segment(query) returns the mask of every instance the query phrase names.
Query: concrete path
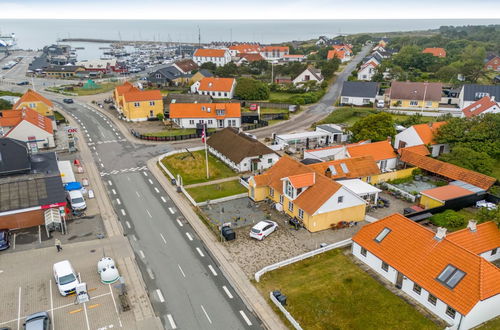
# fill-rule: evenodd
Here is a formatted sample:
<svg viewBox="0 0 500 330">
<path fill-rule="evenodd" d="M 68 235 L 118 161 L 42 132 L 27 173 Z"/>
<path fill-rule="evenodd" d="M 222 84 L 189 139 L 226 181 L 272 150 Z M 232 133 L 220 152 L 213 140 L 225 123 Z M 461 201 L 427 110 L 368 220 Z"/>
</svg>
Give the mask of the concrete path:
<svg viewBox="0 0 500 330">
<path fill-rule="evenodd" d="M 233 177 L 225 178 L 211 181 L 207 182 L 198 183 L 189 185 L 185 185 L 184 188 L 192 188 L 197 187 L 204 186 L 221 183 L 230 181 L 239 180 L 240 178 L 239 176 L 235 176 Z"/>
</svg>

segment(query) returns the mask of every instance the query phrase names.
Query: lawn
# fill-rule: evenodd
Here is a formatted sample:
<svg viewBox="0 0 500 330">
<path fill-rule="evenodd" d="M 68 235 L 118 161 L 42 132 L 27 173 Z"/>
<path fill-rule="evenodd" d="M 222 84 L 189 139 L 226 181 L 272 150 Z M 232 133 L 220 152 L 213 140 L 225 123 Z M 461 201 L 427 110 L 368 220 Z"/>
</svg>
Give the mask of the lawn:
<svg viewBox="0 0 500 330">
<path fill-rule="evenodd" d="M 281 92 L 270 92 L 269 99 L 270 100 L 278 102 L 282 102 L 286 103 L 289 99 L 291 97 L 298 94 L 289 93 Z"/>
<path fill-rule="evenodd" d="M 75 93 L 80 96 L 91 95 L 99 94 L 111 91 L 112 90 L 117 86 L 121 84 L 120 82 L 114 82 L 109 83 L 98 83 L 96 84 L 100 87 L 96 89 L 84 89 L 80 87 L 77 87 L 72 90 L 67 92 Z"/>
<path fill-rule="evenodd" d="M 145 136 L 178 136 L 183 135 L 196 134 L 196 129 L 165 129 L 165 130 L 154 132 L 144 133 Z M 209 132 L 213 132 L 216 130 L 214 129 L 208 129 Z"/>
<path fill-rule="evenodd" d="M 176 178 L 179 173 L 183 179 L 183 184 L 187 185 L 225 178 L 238 175 L 235 172 L 221 161 L 210 154 L 208 156 L 210 179 L 206 178 L 205 150 L 201 150 L 190 153 L 186 152 L 172 155 L 164 158 L 161 161 Z M 193 160 L 192 154 L 195 158 Z"/>
<path fill-rule="evenodd" d="M 271 291 L 279 289 L 288 297 L 286 308 L 304 329 L 438 329 L 438 326 L 421 314 L 408 303 L 392 293 L 377 281 L 353 263 L 348 256 L 343 254 L 344 250 L 336 249 L 265 274 L 257 285 L 264 297 L 268 297 Z"/>
<path fill-rule="evenodd" d="M 24 94 L 21 93 L 19 93 L 8 91 L 0 90 L 0 96 L 15 96 L 20 97 Z"/>
<path fill-rule="evenodd" d="M 207 200 L 212 200 L 216 199 L 235 195 L 247 192 L 248 190 L 243 186 L 239 182 L 239 180 L 229 181 L 220 183 L 202 186 L 195 187 L 186 189 L 193 199 L 197 202 L 203 202 Z"/>
<path fill-rule="evenodd" d="M 56 121 L 59 122 L 65 122 L 66 120 L 64 116 L 59 112 L 58 111 L 54 111 L 54 116 Z"/>
<path fill-rule="evenodd" d="M 498 317 L 485 323 L 477 328 L 479 330 L 495 330 L 500 329 L 500 317 Z"/>
</svg>

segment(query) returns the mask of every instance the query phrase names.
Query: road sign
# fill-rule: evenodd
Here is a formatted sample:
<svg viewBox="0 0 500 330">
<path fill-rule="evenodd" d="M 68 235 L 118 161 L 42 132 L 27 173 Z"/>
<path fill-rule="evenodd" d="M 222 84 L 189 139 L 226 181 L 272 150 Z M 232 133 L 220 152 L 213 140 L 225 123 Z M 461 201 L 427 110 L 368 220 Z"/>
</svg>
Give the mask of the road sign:
<svg viewBox="0 0 500 330">
<path fill-rule="evenodd" d="M 73 134 L 78 132 L 78 129 L 73 127 L 67 127 L 66 130 L 68 134 Z"/>
</svg>

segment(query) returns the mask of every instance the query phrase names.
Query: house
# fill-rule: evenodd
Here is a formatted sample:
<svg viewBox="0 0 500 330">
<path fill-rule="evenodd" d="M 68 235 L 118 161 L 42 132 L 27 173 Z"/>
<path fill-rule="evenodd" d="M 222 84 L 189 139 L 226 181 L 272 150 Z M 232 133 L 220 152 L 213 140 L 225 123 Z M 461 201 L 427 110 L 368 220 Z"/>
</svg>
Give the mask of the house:
<svg viewBox="0 0 500 330">
<path fill-rule="evenodd" d="M 228 50 L 224 49 L 218 49 L 200 48 L 195 51 L 193 56 L 193 60 L 199 67 L 204 63 L 211 62 L 218 66 L 223 66 L 231 62 L 231 56 Z"/>
<path fill-rule="evenodd" d="M 240 66 L 243 64 L 248 64 L 254 62 L 260 61 L 264 61 L 265 60 L 263 56 L 258 53 L 239 53 L 238 56 L 239 60 L 236 61 L 236 65 L 239 66 Z"/>
<path fill-rule="evenodd" d="M 255 54 L 260 52 L 261 48 L 262 47 L 258 44 L 240 44 L 236 45 L 233 45 L 229 47 L 229 51 L 232 57 L 240 56 L 237 54 Z"/>
<path fill-rule="evenodd" d="M 378 43 L 378 46 L 381 47 L 386 48 L 390 41 L 390 38 L 383 37 L 385 38 L 381 38 Z"/>
<path fill-rule="evenodd" d="M 406 82 L 392 81 L 389 93 L 390 105 L 391 108 L 406 109 L 417 109 L 421 110 L 426 109 L 437 109 L 441 100 L 442 90 L 442 83 L 412 82 Z"/>
<path fill-rule="evenodd" d="M 458 185 L 450 184 L 445 186 L 437 187 L 421 191 L 420 194 L 421 195 L 419 204 L 422 205 L 426 209 L 432 208 L 445 205 L 446 202 L 457 198 L 474 195 L 474 192 Z"/>
<path fill-rule="evenodd" d="M 122 85 L 116 87 L 114 92 L 115 98 L 115 102 L 118 112 L 128 121 L 145 121 L 149 119 L 157 118 L 157 114 L 163 114 L 164 109 L 163 102 L 163 96 L 159 90 L 149 90 L 143 91 L 136 88 L 127 82 Z"/>
<path fill-rule="evenodd" d="M 174 81 L 184 75 L 183 73 L 178 70 L 175 66 L 168 66 L 159 69 L 148 74 L 148 81 L 157 86 L 167 86 L 176 85 Z"/>
<path fill-rule="evenodd" d="M 289 54 L 289 47 L 287 46 L 265 46 L 260 48 L 260 54 L 267 60 L 278 60 L 283 58 L 284 56 Z"/>
<path fill-rule="evenodd" d="M 84 67 L 83 66 L 69 65 L 51 65 L 44 69 L 44 71 L 43 71 L 47 77 L 52 78 L 65 78 L 74 77 L 79 73 L 86 71 Z"/>
<path fill-rule="evenodd" d="M 190 74 L 194 71 L 199 69 L 198 65 L 192 60 L 190 59 L 185 59 L 177 61 L 172 65 L 183 74 Z"/>
<path fill-rule="evenodd" d="M 333 160 L 309 165 L 308 166 L 317 172 L 325 176 L 334 180 L 349 179 L 361 179 L 364 181 L 370 182 L 369 178 L 374 175 L 380 174 L 380 170 L 372 156 L 362 156 L 358 157 L 355 157 L 337 160 Z"/>
<path fill-rule="evenodd" d="M 276 209 L 302 222 L 305 228 L 311 232 L 315 232 L 327 229 L 341 221 L 362 221 L 365 216 L 366 202 L 354 193 L 340 184 L 316 172 L 309 167 L 285 155 L 279 159 L 277 163 L 262 174 L 251 177 L 248 182 L 249 186 L 249 197 L 257 202 L 269 199 L 276 203 Z"/>
<path fill-rule="evenodd" d="M 486 96 L 492 97 L 496 100 L 500 100 L 500 85 L 487 85 L 469 84 L 465 84 L 462 88 L 459 97 L 459 106 L 461 110 L 467 107 Z"/>
<path fill-rule="evenodd" d="M 0 111 L 0 137 L 6 137 L 27 143 L 33 152 L 39 151 L 37 149 L 51 148 L 55 147 L 54 137 L 54 133 L 51 119 L 40 114 L 34 110 L 26 107 L 20 110 L 4 110 Z"/>
<path fill-rule="evenodd" d="M 317 69 L 312 66 L 308 66 L 305 70 L 294 79 L 293 80 L 293 85 L 297 85 L 309 82 L 310 81 L 314 81 L 318 84 L 321 84 L 324 80 L 320 69 Z"/>
<path fill-rule="evenodd" d="M 350 105 L 363 106 L 368 105 L 372 106 L 375 104 L 375 100 L 379 90 L 379 83 L 373 82 L 362 82 L 344 81 L 340 97 L 340 103 L 343 105 Z"/>
<path fill-rule="evenodd" d="M 214 128 L 237 127 L 241 127 L 241 108 L 240 103 L 172 103 L 170 106 L 169 118 L 182 128 L 197 128 L 199 124 L 207 124 L 207 128 Z"/>
<path fill-rule="evenodd" d="M 326 139 L 325 143 L 327 144 L 332 143 L 339 143 L 346 142 L 348 138 L 348 134 L 345 129 L 341 126 L 336 124 L 320 124 L 322 125 L 317 125 L 315 129 L 316 132 L 325 133 L 326 135 Z"/>
<path fill-rule="evenodd" d="M 274 135 L 274 141 L 276 145 L 280 145 L 283 147 L 292 147 L 295 151 L 299 151 L 303 148 L 308 149 L 313 146 L 316 147 L 333 143 L 338 143 L 347 140 L 347 136 L 340 126 L 331 124 L 324 124 L 316 127 L 316 131 L 308 131 L 285 134 Z"/>
<path fill-rule="evenodd" d="M 341 51 L 345 52 L 348 56 L 352 56 L 353 55 L 352 46 L 344 44 L 341 44 L 337 45 L 333 45 L 333 50 Z"/>
<path fill-rule="evenodd" d="M 191 84 L 201 80 L 202 79 L 206 77 L 212 77 L 214 76 L 212 72 L 206 69 L 201 69 L 191 76 L 190 81 Z"/>
<path fill-rule="evenodd" d="M 352 253 L 355 258 L 367 265 L 379 275 L 421 306 L 447 323 L 450 329 L 466 330 L 500 315 L 500 269 L 474 251 L 492 248 L 497 253 L 498 249 L 494 245 L 498 245 L 498 228 L 494 233 L 492 225 L 480 231 L 473 222 L 465 230 L 471 233 L 446 234 L 446 228 L 438 228 L 437 233 L 399 214 L 394 214 L 362 227 L 353 237 Z M 496 240 L 484 240 L 496 235 Z"/>
<path fill-rule="evenodd" d="M 82 61 L 76 63 L 77 66 L 83 66 L 86 71 L 97 72 L 107 73 L 116 72 L 124 72 L 127 70 L 119 66 L 116 59 L 96 59 L 92 60 L 88 60 Z"/>
<path fill-rule="evenodd" d="M 302 62 L 306 60 L 307 59 L 305 55 L 293 54 L 283 55 L 283 60 L 286 62 Z"/>
<path fill-rule="evenodd" d="M 442 126 L 446 124 L 446 122 L 429 122 L 431 123 L 414 125 L 395 135 L 394 148 L 398 149 L 402 148 L 415 146 L 420 145 L 425 145 L 429 147 L 431 155 L 435 158 L 443 153 L 448 153 L 450 149 L 448 144 L 439 144 L 434 141 L 434 138 L 436 134 L 438 129 Z"/>
<path fill-rule="evenodd" d="M 280 156 L 268 147 L 253 137 L 232 127 L 228 127 L 215 133 L 209 137 L 207 141 L 208 149 L 211 153 L 221 160 L 237 172 L 259 171 L 264 170 L 272 166 L 279 160 Z"/>
<path fill-rule="evenodd" d="M 377 73 L 376 68 L 379 64 L 372 60 L 371 60 L 361 65 L 357 73 L 357 78 L 358 80 L 371 81 L 374 75 Z"/>
<path fill-rule="evenodd" d="M 447 239 L 453 242 L 491 262 L 500 259 L 500 238 L 498 226 L 492 221 L 485 222 L 480 224 L 471 221 L 467 228 L 447 234 Z"/>
<path fill-rule="evenodd" d="M 348 52 L 347 52 L 343 50 L 339 50 L 333 49 L 334 50 L 329 50 L 327 56 L 327 60 L 331 60 L 335 58 L 338 58 L 341 62 L 342 63 L 349 61 L 351 58 Z"/>
<path fill-rule="evenodd" d="M 32 109 L 36 111 L 40 114 L 49 118 L 54 121 L 55 126 L 54 107 L 52 102 L 40 94 L 30 89 L 28 89 L 26 93 L 13 105 L 13 110 L 18 110 L 26 107 Z"/>
<path fill-rule="evenodd" d="M 396 168 L 397 160 L 397 155 L 392 146 L 389 140 L 384 140 L 384 141 L 346 146 L 347 157 L 343 158 L 353 157 L 370 156 L 377 162 L 377 165 L 382 172 L 392 171 Z"/>
<path fill-rule="evenodd" d="M 490 70 L 500 72 L 500 57 L 496 56 L 494 56 L 494 57 L 487 61 L 487 62 L 484 67 L 486 70 Z"/>
<path fill-rule="evenodd" d="M 194 83 L 191 87 L 191 93 L 196 93 L 202 95 L 208 95 L 214 98 L 225 99 L 229 99 L 233 98 L 236 85 L 236 80 L 233 78 L 222 78 L 206 77 Z"/>
<path fill-rule="evenodd" d="M 426 48 L 421 52 L 424 54 L 430 54 L 435 57 L 444 58 L 446 57 L 446 50 L 443 48 Z"/>
<path fill-rule="evenodd" d="M 362 141 L 355 143 L 344 145 L 340 145 L 328 146 L 319 148 L 304 150 L 303 159 L 318 159 L 324 161 L 336 160 L 349 158 L 350 157 L 347 151 L 347 147 L 371 143 L 367 139 L 366 141 Z"/>
<path fill-rule="evenodd" d="M 177 103 L 211 103 L 212 101 L 211 97 L 207 95 L 192 94 L 172 93 L 168 93 L 167 96 L 163 96 L 164 112 L 166 116 L 170 110 L 170 104 Z"/>
<path fill-rule="evenodd" d="M 490 113 L 500 113 L 500 104 L 495 101 L 495 97 L 485 96 L 477 101 L 471 104 L 467 107 L 462 110 L 462 117 L 470 118 L 476 116 L 483 114 Z"/>
</svg>

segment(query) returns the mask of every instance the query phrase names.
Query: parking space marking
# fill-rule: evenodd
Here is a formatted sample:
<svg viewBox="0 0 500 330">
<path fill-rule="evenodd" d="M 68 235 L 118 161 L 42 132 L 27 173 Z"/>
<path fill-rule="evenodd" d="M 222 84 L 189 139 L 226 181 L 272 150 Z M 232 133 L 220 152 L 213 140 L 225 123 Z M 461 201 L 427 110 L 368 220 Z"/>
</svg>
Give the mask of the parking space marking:
<svg viewBox="0 0 500 330">
<path fill-rule="evenodd" d="M 69 311 L 68 313 L 71 314 L 73 314 L 83 311 L 83 308 L 79 308 L 79 309 Z"/>
<path fill-rule="evenodd" d="M 248 326 L 252 326 L 252 324 L 248 317 L 247 316 L 244 312 L 245 311 L 241 310 L 239 311 L 241 315 L 247 324 Z"/>
<path fill-rule="evenodd" d="M 189 234 L 191 233 L 186 232 L 186 235 L 191 242 L 193 239 L 191 235 Z"/>
<path fill-rule="evenodd" d="M 178 224 L 179 224 L 180 227 L 184 227 L 183 226 L 182 222 L 178 219 L 176 219 Z"/>
<path fill-rule="evenodd" d="M 212 322 L 210 318 L 203 305 L 201 305 L 201 307 L 210 324 L 212 324 Z"/>
<path fill-rule="evenodd" d="M 21 309 L 21 287 L 19 287 L 18 294 L 18 311 L 17 324 L 17 328 L 18 330 L 20 329 Z"/>
<path fill-rule="evenodd" d="M 117 198 L 116 201 L 118 205 L 121 205 L 121 202 L 119 198 Z"/>
<path fill-rule="evenodd" d="M 172 208 L 170 207 L 168 208 L 171 214 L 174 214 L 175 212 L 176 211 Z"/>
<path fill-rule="evenodd" d="M 123 209 L 121 209 L 122 216 L 123 214 L 125 217 L 126 213 L 124 209 Z"/>
<path fill-rule="evenodd" d="M 162 293 L 160 289 L 156 289 L 156 292 L 161 303 L 165 302 L 165 300 Z"/>
<path fill-rule="evenodd" d="M 143 258 L 144 260 L 145 256 L 145 255 L 143 251 L 141 250 L 139 250 L 139 253 L 142 259 Z"/>
<path fill-rule="evenodd" d="M 120 327 L 123 327 L 122 323 L 117 306 L 110 284 L 108 284 L 109 288 L 110 294 L 112 298 L 115 309 L 116 314 L 119 322 Z"/>
<path fill-rule="evenodd" d="M 165 204 L 166 202 L 166 200 L 162 195 L 161 199 Z"/>
<path fill-rule="evenodd" d="M 130 229 L 131 229 L 131 225 L 130 225 L 129 221 L 126 221 L 126 226 Z"/>
<path fill-rule="evenodd" d="M 52 280 L 49 280 L 50 299 L 51 311 L 52 329 L 53 330 L 55 329 L 54 309 L 53 303 L 52 286 Z"/>
<path fill-rule="evenodd" d="M 156 186 L 154 189 L 156 192 L 156 193 L 160 193 L 160 192 Z"/>
<path fill-rule="evenodd" d="M 208 267 L 211 271 L 214 276 L 217 276 L 218 275 L 216 271 L 215 270 L 212 265 L 208 265 Z"/>
<path fill-rule="evenodd" d="M 178 267 L 180 271 L 184 278 L 186 277 L 186 276 L 180 265 L 178 263 Z"/>
<path fill-rule="evenodd" d="M 88 309 L 92 309 L 96 307 L 100 306 L 100 304 L 94 304 L 89 306 L 88 305 Z"/>
<path fill-rule="evenodd" d="M 167 318 L 169 321 L 170 325 L 172 329 L 176 329 L 177 327 L 173 318 L 171 314 L 167 314 Z"/>
<path fill-rule="evenodd" d="M 167 242 L 164 236 L 162 236 L 164 235 L 160 233 L 160 235 L 165 245 L 166 243 L 167 245 Z"/>
<path fill-rule="evenodd" d="M 146 209 L 146 211 L 150 218 L 152 218 L 152 216 L 150 212 L 148 212 L 150 211 Z"/>
<path fill-rule="evenodd" d="M 233 296 L 232 295 L 226 286 L 224 286 L 222 287 L 225 292 L 230 299 L 233 299 Z"/>
<path fill-rule="evenodd" d="M 199 247 L 196 247 L 197 252 L 198 252 L 201 257 L 204 257 L 204 255 L 202 251 Z"/>
</svg>

